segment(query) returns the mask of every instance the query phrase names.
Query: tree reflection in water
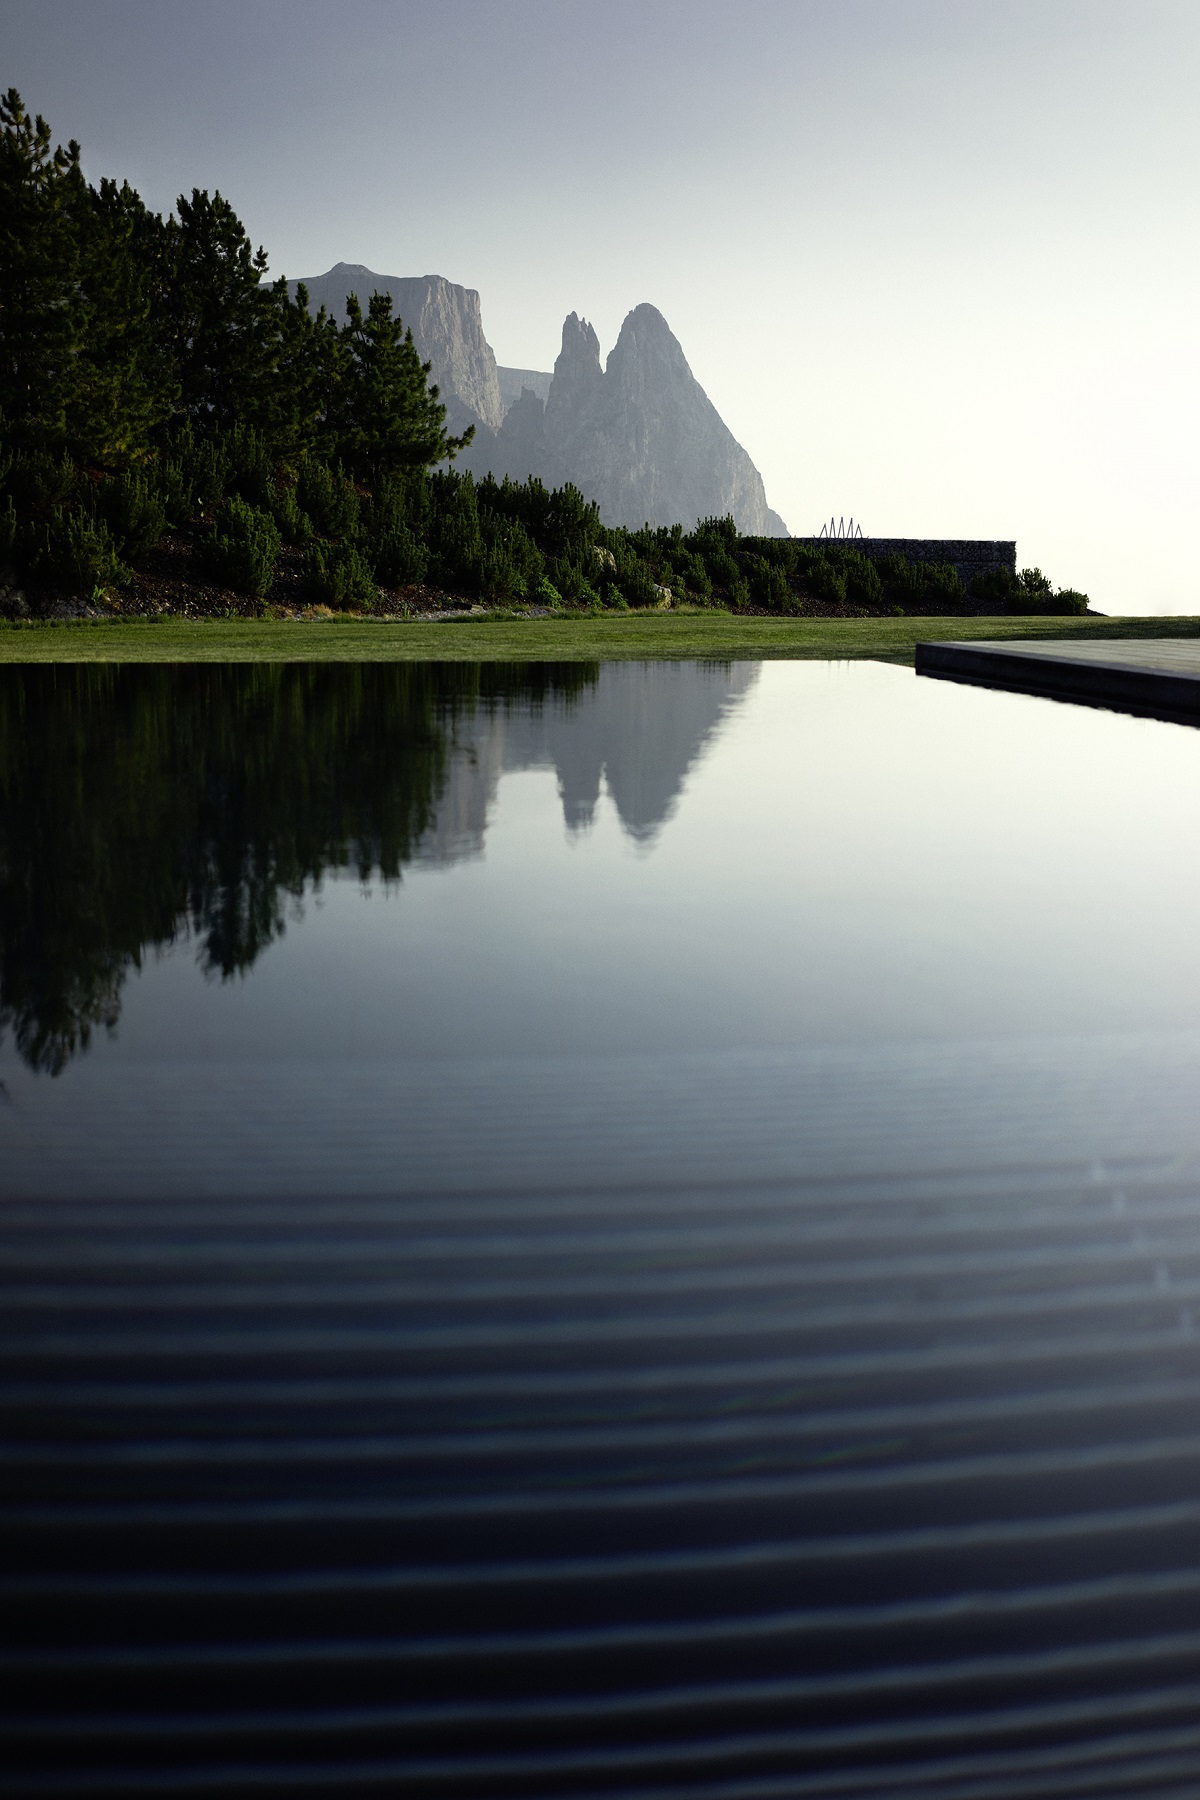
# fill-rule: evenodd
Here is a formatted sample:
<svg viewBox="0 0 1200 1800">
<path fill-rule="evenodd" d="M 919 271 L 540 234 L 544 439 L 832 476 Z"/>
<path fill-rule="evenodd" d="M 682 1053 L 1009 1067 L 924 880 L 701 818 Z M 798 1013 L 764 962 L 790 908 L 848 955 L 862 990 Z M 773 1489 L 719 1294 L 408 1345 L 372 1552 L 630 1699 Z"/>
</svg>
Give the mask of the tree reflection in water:
<svg viewBox="0 0 1200 1800">
<path fill-rule="evenodd" d="M 332 867 L 395 881 L 432 824 L 446 780 L 454 721 L 484 705 L 535 707 L 550 695 L 568 701 L 597 680 L 596 664 L 351 664 L 9 667 L 0 676 L 0 1028 L 11 1028 L 20 1056 L 34 1069 L 58 1075 L 99 1028 L 116 1025 L 125 975 L 151 950 L 195 933 L 203 968 L 223 979 L 245 971 L 284 929 L 286 902 Z"/>
</svg>

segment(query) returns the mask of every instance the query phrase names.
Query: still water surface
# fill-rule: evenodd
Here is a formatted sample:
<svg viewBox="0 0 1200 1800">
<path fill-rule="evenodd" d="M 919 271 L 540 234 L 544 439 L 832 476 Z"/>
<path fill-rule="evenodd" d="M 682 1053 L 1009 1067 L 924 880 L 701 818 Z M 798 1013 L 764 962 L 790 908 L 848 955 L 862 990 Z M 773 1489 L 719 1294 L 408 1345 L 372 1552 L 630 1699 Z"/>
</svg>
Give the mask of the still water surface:
<svg viewBox="0 0 1200 1800">
<path fill-rule="evenodd" d="M 34 1067 L 76 1083 L 91 1065 L 343 1057 L 464 1058 L 1108 1032 L 1200 1026 L 1200 735 L 1185 728 L 936 683 L 879 663 L 729 665 L 623 665 L 531 670 L 428 668 L 12 670 L 0 679 L 4 1071 L 10 1084 Z"/>
<path fill-rule="evenodd" d="M 0 1792 L 668 1796 L 992 1800 L 1200 1792 L 1200 932 L 1200 732 L 929 680 L 885 665 L 3 669 L 0 675 L 0 1669 Z"/>
<path fill-rule="evenodd" d="M 261 1182 L 294 1131 L 314 1130 L 314 1097 L 355 1069 L 359 1096 L 388 1082 L 435 1091 L 495 1089 L 501 1064 L 521 1091 L 565 1081 L 643 1087 L 698 1057 L 860 1070 L 866 1096 L 893 1084 L 870 1071 L 943 1067 L 1052 1065 L 1062 1081 L 1099 1056 L 1108 1068 L 1190 1057 L 1200 1018 L 1200 734 L 1175 726 L 933 682 L 881 663 L 685 665 L 6 669 L 0 684 L 4 840 L 0 871 L 0 1057 L 14 1157 L 30 1180 L 47 1157 L 66 1182 L 99 1180 L 97 1157 L 132 1179 L 130 1096 L 158 1096 L 136 1136 L 143 1158 L 161 1136 L 160 1181 L 213 1109 L 262 1137 L 243 1178 Z M 358 1179 L 369 1181 L 395 1114 L 381 1099 L 378 1119 L 359 1118 Z M 210 1145 L 190 1177 L 223 1186 L 233 1175 Z"/>
</svg>

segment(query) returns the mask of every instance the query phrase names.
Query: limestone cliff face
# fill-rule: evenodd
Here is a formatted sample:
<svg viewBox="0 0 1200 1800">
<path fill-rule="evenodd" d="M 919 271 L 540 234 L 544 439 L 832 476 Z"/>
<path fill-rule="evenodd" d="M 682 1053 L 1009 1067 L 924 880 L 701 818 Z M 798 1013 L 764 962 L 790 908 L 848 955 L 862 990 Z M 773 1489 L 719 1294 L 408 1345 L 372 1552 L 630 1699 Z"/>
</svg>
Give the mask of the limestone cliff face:
<svg viewBox="0 0 1200 1800">
<path fill-rule="evenodd" d="M 761 476 L 695 379 L 678 341 L 657 309 L 645 303 L 629 313 L 605 367 L 594 327 L 572 312 L 563 325 L 562 347 L 552 374 L 505 368 L 502 385 L 494 354 L 483 333 L 479 294 L 436 275 L 403 278 L 380 275 L 360 265 L 342 263 L 305 283 L 311 304 L 343 319 L 347 294 L 356 293 L 365 311 L 373 292 L 387 292 L 425 360 L 447 407 L 447 425 L 456 435 L 473 423 L 477 437 L 457 465 L 480 475 L 538 476 L 553 486 L 571 480 L 598 505 L 607 525 L 680 524 L 690 528 L 701 516 L 732 514 L 742 532 L 787 536 L 783 521 L 767 507 Z"/>
<path fill-rule="evenodd" d="M 628 314 L 607 366 L 610 450 L 604 498 L 616 524 L 639 525 L 647 518 L 657 525 L 679 521 L 689 524 L 698 517 L 731 513 L 742 531 L 765 536 L 770 528 L 763 480 L 692 374 L 681 347 L 660 312 L 645 303 Z"/>
<path fill-rule="evenodd" d="M 551 372 L 515 368 L 498 365 L 498 376 L 502 403 L 506 412 L 520 397 L 524 389 L 528 388 L 544 403 L 547 398 L 552 376 Z"/>
<path fill-rule="evenodd" d="M 645 303 L 628 314 L 606 367 L 601 364 L 598 339 L 592 326 L 572 312 L 564 323 L 562 344 L 543 409 L 537 395 L 528 386 L 509 409 L 500 432 L 473 445 L 465 466 L 521 478 L 536 472 L 551 486 L 571 481 L 598 504 L 607 525 L 683 524 L 689 528 L 701 516 L 732 514 L 742 532 L 760 535 L 787 535 L 783 522 L 767 505 L 762 478 L 692 374 L 680 344 L 657 309 Z"/>
<path fill-rule="evenodd" d="M 456 434 L 472 423 L 497 431 L 504 415 L 494 354 L 483 333 L 479 294 L 436 275 L 403 278 L 380 275 L 360 265 L 340 263 L 325 274 L 305 280 L 313 311 L 323 304 L 338 320 L 344 319 L 347 294 L 356 294 L 365 313 L 373 292 L 390 292 L 394 310 L 411 330 L 422 359 L 432 362 L 431 380 L 437 383 L 446 406 L 448 426 Z M 294 293 L 298 283 L 289 281 L 289 292 Z"/>
<path fill-rule="evenodd" d="M 534 474 L 546 480 L 548 473 L 544 430 L 545 405 L 533 390 L 525 389 L 507 410 L 501 435 L 481 433 L 462 459 L 462 465 L 482 475 L 491 469 L 499 476 L 507 472 L 520 482 Z"/>
</svg>

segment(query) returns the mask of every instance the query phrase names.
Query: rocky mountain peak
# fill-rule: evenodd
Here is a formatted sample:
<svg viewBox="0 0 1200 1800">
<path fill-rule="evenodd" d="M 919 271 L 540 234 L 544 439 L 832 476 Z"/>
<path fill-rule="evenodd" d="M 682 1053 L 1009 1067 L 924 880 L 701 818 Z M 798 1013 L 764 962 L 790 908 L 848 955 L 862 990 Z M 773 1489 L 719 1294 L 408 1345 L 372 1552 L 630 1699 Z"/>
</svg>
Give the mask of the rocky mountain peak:
<svg viewBox="0 0 1200 1800">
<path fill-rule="evenodd" d="M 378 274 L 362 265 L 339 262 L 324 274 L 304 280 L 313 312 L 323 304 L 334 319 L 344 318 L 347 294 L 355 293 L 365 313 L 374 292 L 389 293 L 394 311 L 411 330 L 420 355 L 432 364 L 431 379 L 439 385 L 451 432 L 461 432 L 469 423 L 497 430 L 504 416 L 494 354 L 483 333 L 479 293 L 439 276 L 397 277 Z M 288 281 L 289 292 L 294 296 L 298 282 Z"/>
<path fill-rule="evenodd" d="M 576 366 L 600 369 L 600 352 L 598 336 L 589 322 L 573 312 L 567 316 L 563 326 L 561 351 L 555 366 L 556 373 L 561 368 L 565 370 Z"/>
<path fill-rule="evenodd" d="M 660 311 L 645 302 L 628 313 L 607 363 L 606 375 L 615 400 L 627 414 L 631 408 L 644 419 L 666 402 L 669 393 L 678 401 L 685 395 L 692 399 L 704 395 L 692 373 L 681 346 Z"/>
<path fill-rule="evenodd" d="M 554 436 L 573 433 L 574 422 L 591 412 L 604 381 L 598 336 L 590 324 L 572 311 L 564 322 L 561 347 L 546 403 L 549 432 Z"/>
<path fill-rule="evenodd" d="M 313 311 L 323 304 L 335 318 L 343 318 L 347 293 L 356 293 L 365 311 L 373 291 L 389 293 L 447 405 L 447 426 L 455 434 L 474 424 L 477 438 L 457 463 L 464 470 L 523 479 L 532 474 L 555 486 L 570 480 L 599 505 L 606 525 L 693 524 L 700 517 L 730 513 L 745 533 L 787 535 L 783 522 L 767 506 L 761 477 L 694 377 L 680 343 L 657 307 L 642 302 L 628 314 L 605 367 L 595 327 L 574 311 L 567 316 L 553 376 L 536 371 L 506 370 L 510 399 L 502 398 L 495 356 L 483 333 L 479 294 L 436 275 L 400 278 L 377 274 L 361 264 L 341 262 L 305 283 Z"/>
<path fill-rule="evenodd" d="M 630 311 L 623 322 L 617 341 L 609 358 L 610 370 L 615 358 L 618 363 L 633 355 L 656 354 L 675 364 L 690 376 L 691 371 L 681 346 L 661 312 L 649 303 L 643 302 Z"/>
<path fill-rule="evenodd" d="M 678 340 L 657 308 L 644 302 L 628 313 L 606 366 L 602 366 L 598 339 L 593 327 L 573 312 L 567 317 L 542 419 L 537 416 L 539 403 L 531 392 L 512 407 L 497 438 L 472 447 L 466 467 L 522 478 L 533 471 L 553 486 L 570 480 L 599 505 L 604 523 L 638 528 L 644 523 L 693 525 L 698 518 L 729 513 L 745 533 L 786 536 L 786 526 L 767 506 L 762 479 L 744 449 L 737 443 L 694 376 Z"/>
<path fill-rule="evenodd" d="M 331 283 L 335 278 L 348 279 L 350 283 L 346 290 L 347 294 L 357 291 L 358 284 L 370 280 L 382 280 L 386 282 L 387 278 L 373 276 L 371 271 L 364 265 L 352 264 L 344 262 L 338 262 L 320 279 Z"/>
</svg>

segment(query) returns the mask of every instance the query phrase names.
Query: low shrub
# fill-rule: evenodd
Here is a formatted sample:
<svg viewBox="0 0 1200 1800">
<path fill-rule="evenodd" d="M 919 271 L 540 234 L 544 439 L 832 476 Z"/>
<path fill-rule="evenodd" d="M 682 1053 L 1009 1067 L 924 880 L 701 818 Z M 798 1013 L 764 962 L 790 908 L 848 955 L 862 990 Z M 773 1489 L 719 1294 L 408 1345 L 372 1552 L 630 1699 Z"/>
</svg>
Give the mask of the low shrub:
<svg viewBox="0 0 1200 1800">
<path fill-rule="evenodd" d="M 428 567 L 428 554 L 425 546 L 405 523 L 398 521 L 388 525 L 372 545 L 371 558 L 377 580 L 387 586 L 400 587 L 423 581 Z"/>
<path fill-rule="evenodd" d="M 213 579 L 237 592 L 264 599 L 273 582 L 281 546 L 280 533 L 272 517 L 235 496 L 223 504 L 212 533 L 201 545 L 201 557 L 204 566 Z"/>
<path fill-rule="evenodd" d="M 174 447 L 182 481 L 190 491 L 195 508 L 207 516 L 212 516 L 217 512 L 225 495 L 232 472 L 231 460 L 226 443 L 220 435 L 205 438 L 197 445 L 189 425 L 180 435 Z"/>
<path fill-rule="evenodd" d="M 619 571 L 615 585 L 630 608 L 643 609 L 657 606 L 661 599 L 660 589 L 644 562 L 630 560 Z"/>
<path fill-rule="evenodd" d="M 739 532 L 732 515 L 727 514 L 722 516 L 708 516 L 698 521 L 694 535 L 694 539 L 716 544 L 723 544 L 730 550 L 735 549 L 739 541 Z"/>
<path fill-rule="evenodd" d="M 724 588 L 729 591 L 740 579 L 737 562 L 723 545 L 718 544 L 704 549 L 701 553 L 711 586 Z"/>
<path fill-rule="evenodd" d="M 1050 581 L 1037 567 L 1016 572 L 1001 568 L 983 572 L 973 578 L 969 590 L 972 601 L 987 611 L 1025 616 L 1036 615 L 1062 616 L 1087 612 L 1088 597 L 1070 588 L 1055 594 Z"/>
<path fill-rule="evenodd" d="M 1008 610 L 1013 613 L 1032 615 L 1042 614 L 1050 610 L 1053 597 L 1052 584 L 1039 568 L 1021 570 L 1009 590 Z"/>
<path fill-rule="evenodd" d="M 284 542 L 295 545 L 305 545 L 313 535 L 312 523 L 307 514 L 301 509 L 294 489 L 283 487 L 272 490 L 268 509 L 278 528 Z"/>
<path fill-rule="evenodd" d="M 383 479 L 377 486 L 364 521 L 369 559 L 378 581 L 394 588 L 423 580 L 428 569 L 429 555 L 423 536 L 415 527 L 421 496 L 414 493 L 412 482 L 395 475 Z"/>
<path fill-rule="evenodd" d="M 847 598 L 847 589 L 845 579 L 829 559 L 819 551 L 809 550 L 798 563 L 797 572 L 804 589 L 816 599 L 830 605 L 845 605 Z"/>
<path fill-rule="evenodd" d="M 1002 613 L 1009 610 L 1009 601 L 1016 579 L 1013 572 L 1003 567 L 979 572 L 972 577 L 967 591 L 971 600 L 986 613 Z"/>
<path fill-rule="evenodd" d="M 189 524 L 197 507 L 196 497 L 192 481 L 186 473 L 182 462 L 177 458 L 168 458 L 159 464 L 154 473 L 154 485 L 169 524 L 178 528 L 184 528 Z"/>
<path fill-rule="evenodd" d="M 75 466 L 65 454 L 57 459 L 42 451 L 17 452 L 9 459 L 3 485 L 13 500 L 18 514 L 24 517 L 45 517 L 70 503 L 77 492 L 79 477 Z"/>
<path fill-rule="evenodd" d="M 965 598 L 965 590 L 955 567 L 949 563 L 937 564 L 927 563 L 916 565 L 920 572 L 920 593 L 928 610 L 936 612 L 946 610 L 953 612 L 961 612 Z"/>
<path fill-rule="evenodd" d="M 72 508 L 55 515 L 46 532 L 45 563 L 53 579 L 73 592 L 91 596 L 98 590 L 119 582 L 127 575 L 118 557 L 117 547 L 105 522 L 83 508 Z"/>
<path fill-rule="evenodd" d="M 600 593 L 584 573 L 579 563 L 567 557 L 560 557 L 553 562 L 550 569 L 550 580 L 559 594 L 563 605 L 592 609 L 602 605 Z"/>
<path fill-rule="evenodd" d="M 10 495 L 0 509 L 0 571 L 14 566 L 16 560 L 20 533 L 19 521 Z"/>
<path fill-rule="evenodd" d="M 484 547 L 479 566 L 479 590 L 481 598 L 492 604 L 506 604 L 523 599 L 536 588 L 544 573 L 544 560 L 523 525 L 485 509 L 480 515 L 480 536 Z"/>
<path fill-rule="evenodd" d="M 228 437 L 227 446 L 229 461 L 228 487 L 230 492 L 244 499 L 259 510 L 274 511 L 275 485 L 274 461 L 262 434 L 250 426 L 236 425 Z"/>
<path fill-rule="evenodd" d="M 953 566 L 915 563 L 900 555 L 871 559 L 853 544 L 742 536 L 731 517 L 702 519 L 690 533 L 678 524 L 627 529 L 602 527 L 597 507 L 569 484 L 553 493 L 535 478 L 523 483 L 414 466 L 376 470 L 373 491 L 353 485 L 324 436 L 321 449 L 297 456 L 295 432 L 184 425 L 155 459 L 121 476 L 105 479 L 95 467 L 0 443 L 0 560 L 24 581 L 90 587 L 125 578 L 123 563 L 142 559 L 170 525 L 189 533 L 206 524 L 193 566 L 224 586 L 265 598 L 284 542 L 307 550 L 306 583 L 315 603 L 340 607 L 375 606 L 378 582 L 392 589 L 425 580 L 465 602 L 476 595 L 499 607 L 534 599 L 570 609 L 655 608 L 665 601 L 761 608 L 774 614 L 845 610 L 914 615 L 979 611 L 1066 615 L 1088 611 L 1087 597 L 1072 588 L 1056 594 L 1042 571 L 994 569 L 975 577 L 968 596 Z"/>
<path fill-rule="evenodd" d="M 770 611 L 783 613 L 791 610 L 793 597 L 785 569 L 760 555 L 752 555 L 747 559 L 746 575 L 752 597 L 756 604 Z"/>
<path fill-rule="evenodd" d="M 482 556 L 478 580 L 480 597 L 486 604 L 503 606 L 525 598 L 527 591 L 525 579 L 503 544 L 497 544 L 485 550 Z"/>
<path fill-rule="evenodd" d="M 688 598 L 699 605 L 711 602 L 713 591 L 712 582 L 702 557 L 694 552 L 683 551 L 676 565 L 681 584 Z"/>
<path fill-rule="evenodd" d="M 577 553 L 582 555 L 595 540 L 600 530 L 599 509 L 597 502 L 585 500 L 580 490 L 571 482 L 549 494 L 544 513 L 539 522 L 537 507 L 523 513 L 523 521 L 528 528 L 540 522 L 540 535 L 547 555 L 556 556 Z M 536 492 L 543 484 L 536 482 L 534 499 L 540 499 Z"/>
<path fill-rule="evenodd" d="M 315 457 L 304 457 L 299 470 L 295 498 L 300 509 L 307 514 L 316 533 L 324 538 L 339 538 L 352 535 L 359 521 L 359 501 L 340 464 L 333 470 Z"/>
<path fill-rule="evenodd" d="M 580 556 L 600 532 L 598 504 L 585 500 L 574 484 L 566 483 L 561 489 L 550 491 L 536 476 L 520 483 L 507 476 L 499 484 L 492 475 L 485 475 L 475 486 L 481 519 L 488 511 L 521 526 L 548 558 Z"/>
<path fill-rule="evenodd" d="M 167 523 L 166 508 L 159 492 L 142 472 L 130 471 L 104 485 L 99 496 L 99 509 L 123 556 L 136 562 L 159 542 Z"/>
<path fill-rule="evenodd" d="M 356 545 L 344 543 L 335 545 L 312 544 L 306 556 L 304 570 L 304 585 L 306 598 L 339 610 L 356 609 L 371 610 L 378 601 L 378 585 L 370 568 Z"/>
<path fill-rule="evenodd" d="M 452 471 L 431 479 L 430 577 L 439 585 L 466 596 L 478 594 L 484 549 L 474 483 L 470 476 L 459 477 Z"/>
<path fill-rule="evenodd" d="M 905 613 L 912 615 L 958 613 L 964 610 L 966 594 L 954 565 L 910 561 L 902 555 L 895 554 L 880 559 L 878 565 L 888 597 L 903 606 Z"/>
<path fill-rule="evenodd" d="M 855 606 L 875 607 L 881 604 L 883 599 L 883 582 L 878 569 L 873 561 L 860 552 L 851 549 L 843 552 L 840 561 L 840 573 L 845 586 L 847 602 Z"/>
</svg>

